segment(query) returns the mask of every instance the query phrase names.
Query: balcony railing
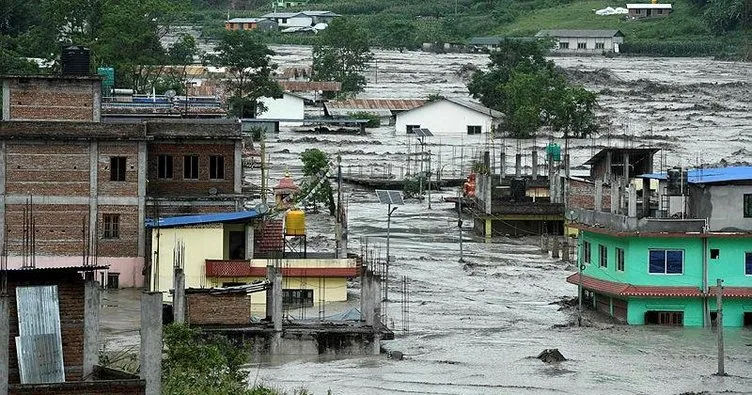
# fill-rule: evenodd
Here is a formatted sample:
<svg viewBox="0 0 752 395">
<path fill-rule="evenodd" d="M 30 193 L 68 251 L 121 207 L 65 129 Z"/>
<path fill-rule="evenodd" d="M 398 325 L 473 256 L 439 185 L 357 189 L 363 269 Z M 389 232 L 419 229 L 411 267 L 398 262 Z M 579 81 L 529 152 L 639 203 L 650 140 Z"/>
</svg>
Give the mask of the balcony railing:
<svg viewBox="0 0 752 395">
<path fill-rule="evenodd" d="M 572 217 L 574 222 L 593 227 L 603 228 L 615 232 L 633 232 L 656 233 L 673 233 L 702 232 L 705 224 L 705 219 L 681 219 L 659 218 L 646 218 L 629 217 L 625 215 L 606 212 L 600 212 L 592 210 L 578 209 L 570 209 L 568 216 Z"/>
</svg>

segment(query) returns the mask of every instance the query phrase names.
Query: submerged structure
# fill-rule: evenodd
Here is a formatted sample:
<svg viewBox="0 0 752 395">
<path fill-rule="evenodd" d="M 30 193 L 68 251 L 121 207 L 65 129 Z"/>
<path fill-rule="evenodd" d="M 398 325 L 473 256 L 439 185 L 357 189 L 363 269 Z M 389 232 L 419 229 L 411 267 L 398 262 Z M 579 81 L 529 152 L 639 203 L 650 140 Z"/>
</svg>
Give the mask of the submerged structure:
<svg viewBox="0 0 752 395">
<path fill-rule="evenodd" d="M 672 168 L 665 172 L 633 175 L 628 171 L 632 168 L 628 154 L 622 164 L 622 181 L 610 176 L 610 209 L 603 205 L 604 178 L 595 179 L 595 208 L 577 208 L 571 205 L 566 209 L 573 226 L 579 230 L 579 272 L 568 277 L 566 281 L 580 286 L 585 303 L 623 322 L 634 325 L 651 324 L 689 326 L 715 326 L 716 312 L 716 294 L 722 291 L 724 326 L 752 326 L 752 167 L 737 167 L 706 169 L 690 169 Z M 637 185 L 642 187 L 642 197 L 638 200 Z M 722 290 L 716 286 L 718 280 L 722 281 Z"/>
</svg>

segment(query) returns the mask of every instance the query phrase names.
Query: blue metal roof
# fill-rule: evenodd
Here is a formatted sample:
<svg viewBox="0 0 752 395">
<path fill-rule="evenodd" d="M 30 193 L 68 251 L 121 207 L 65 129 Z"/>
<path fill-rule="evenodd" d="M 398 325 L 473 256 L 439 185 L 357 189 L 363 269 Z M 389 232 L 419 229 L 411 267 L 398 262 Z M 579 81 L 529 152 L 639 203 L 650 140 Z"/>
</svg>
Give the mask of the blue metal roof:
<svg viewBox="0 0 752 395">
<path fill-rule="evenodd" d="M 688 179 L 688 183 L 695 184 L 703 184 L 738 181 L 752 180 L 752 166 L 740 166 L 736 167 L 713 168 L 693 169 L 689 169 L 687 173 Z M 666 173 L 641 174 L 640 178 L 646 178 L 664 180 L 667 178 Z"/>
<path fill-rule="evenodd" d="M 261 216 L 257 211 L 253 210 L 245 211 L 223 213 L 215 213 L 195 215 L 170 217 L 160 218 L 158 224 L 152 219 L 147 219 L 146 224 L 147 228 L 166 227 L 171 227 L 212 223 L 219 223 L 246 220 L 257 218 Z"/>
</svg>

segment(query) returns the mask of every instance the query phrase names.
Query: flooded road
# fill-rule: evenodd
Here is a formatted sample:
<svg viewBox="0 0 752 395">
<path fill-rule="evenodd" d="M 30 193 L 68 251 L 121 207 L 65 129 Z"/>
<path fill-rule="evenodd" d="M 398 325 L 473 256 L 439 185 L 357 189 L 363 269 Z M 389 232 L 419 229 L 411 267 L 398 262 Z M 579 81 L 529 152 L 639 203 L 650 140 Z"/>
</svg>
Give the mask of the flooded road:
<svg viewBox="0 0 752 395">
<path fill-rule="evenodd" d="M 467 264 L 459 263 L 458 233 L 452 204 L 441 203 L 442 196 L 455 196 L 454 190 L 433 194 L 431 211 L 425 201 L 407 201 L 392 216 L 391 253 L 397 258 L 391 269 L 389 322 L 397 331 L 396 340 L 384 342 L 385 348 L 404 352 L 404 361 L 393 361 L 381 356 L 323 360 L 295 360 L 254 366 L 249 377 L 289 390 L 303 386 L 318 395 L 332 394 L 676 394 L 689 391 L 744 393 L 752 391 L 752 330 L 726 329 L 727 377 L 716 377 L 716 338 L 709 330 L 597 325 L 583 328 L 570 326 L 572 310 L 559 311 L 558 300 L 576 295 L 576 288 L 564 280 L 575 269 L 540 253 L 536 238 L 511 239 L 502 237 L 487 245 L 471 235 L 472 220 L 465 219 L 465 249 Z M 666 165 L 682 165 L 752 162 L 752 64 L 695 59 L 608 58 L 554 58 L 572 78 L 601 93 L 599 113 L 611 119 L 613 125 L 596 138 L 571 141 L 572 166 L 576 169 L 603 146 L 659 146 L 667 156 Z M 343 166 L 353 171 L 379 171 L 404 164 L 410 141 L 396 136 L 393 127 L 383 126 L 364 136 L 310 135 L 284 130 L 268 139 L 271 186 L 289 169 L 298 184 L 301 178 L 299 154 L 308 148 L 318 148 L 332 155 L 342 155 Z M 379 66 L 368 73 L 369 84 L 362 98 L 424 98 L 433 93 L 462 98 L 468 92 L 457 71 L 468 62 L 483 68 L 487 61 L 486 55 L 376 51 Z M 386 207 L 378 203 L 374 192 L 346 184 L 345 195 L 349 205 L 350 252 L 358 252 L 362 236 L 383 245 L 386 233 Z M 448 171 L 461 176 L 460 162 L 467 162 L 489 142 L 468 142 L 462 155 L 435 142 L 429 145 Z M 276 47 L 279 66 L 310 66 L 309 47 Z M 316 247 L 333 249 L 332 227 L 328 216 L 310 215 L 309 231 L 328 240 Z M 400 279 L 403 275 L 410 279 L 409 334 L 402 335 Z M 533 358 L 545 348 L 558 348 L 569 361 L 549 366 Z M 515 141 L 490 142 L 498 151 L 503 144 L 509 156 L 514 155 Z M 548 138 L 521 142 L 522 149 L 548 144 Z M 259 184 L 258 170 L 246 174 L 247 181 Z M 522 163 L 529 164 L 529 150 Z"/>
</svg>

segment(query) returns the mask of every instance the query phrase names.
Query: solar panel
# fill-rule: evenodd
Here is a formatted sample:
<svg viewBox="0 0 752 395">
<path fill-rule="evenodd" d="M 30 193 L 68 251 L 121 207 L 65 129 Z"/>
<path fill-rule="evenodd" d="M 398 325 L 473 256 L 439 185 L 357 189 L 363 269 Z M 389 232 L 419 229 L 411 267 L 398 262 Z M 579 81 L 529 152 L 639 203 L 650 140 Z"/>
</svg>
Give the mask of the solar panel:
<svg viewBox="0 0 752 395">
<path fill-rule="evenodd" d="M 385 204 L 389 204 L 400 205 L 404 204 L 404 202 L 400 191 L 392 190 L 376 190 L 376 193 L 379 199 L 380 203 Z"/>
<path fill-rule="evenodd" d="M 431 137 L 433 136 L 432 132 L 429 131 L 431 130 L 424 128 L 416 128 L 418 129 L 414 129 L 414 134 L 415 134 L 420 137 Z"/>
</svg>

